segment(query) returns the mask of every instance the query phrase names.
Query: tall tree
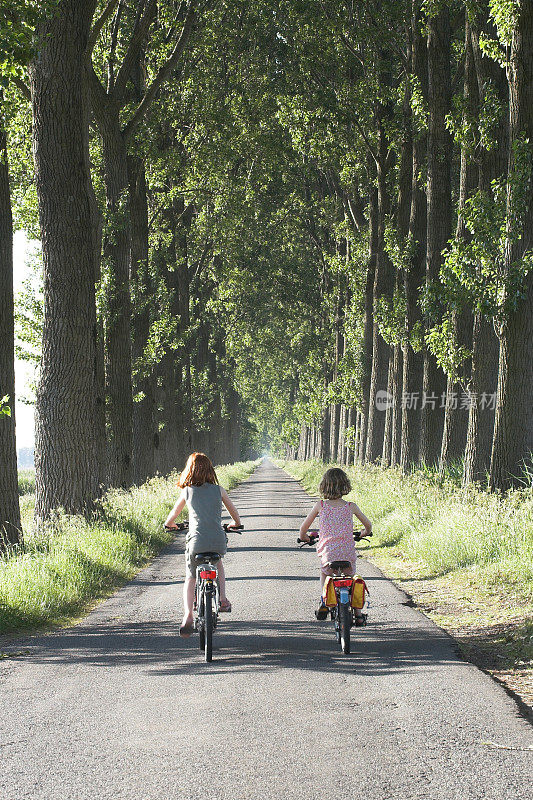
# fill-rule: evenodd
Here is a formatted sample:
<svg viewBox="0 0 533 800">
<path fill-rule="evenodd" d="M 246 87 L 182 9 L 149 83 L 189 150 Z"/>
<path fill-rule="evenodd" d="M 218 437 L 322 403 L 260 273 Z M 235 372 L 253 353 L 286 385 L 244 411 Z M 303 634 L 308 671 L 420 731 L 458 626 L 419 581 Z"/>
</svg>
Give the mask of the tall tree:
<svg viewBox="0 0 533 800">
<path fill-rule="evenodd" d="M 533 139 L 533 4 L 523 0 L 512 4 L 509 62 L 508 66 L 510 137 L 509 173 L 507 197 L 507 221 L 508 227 L 505 260 L 505 282 L 506 300 L 500 340 L 499 380 L 490 476 L 491 488 L 505 489 L 524 478 L 524 470 L 531 474 L 533 446 L 533 408 L 531 400 L 533 396 L 533 270 L 531 264 L 533 245 L 533 161 L 531 150 Z"/>
<path fill-rule="evenodd" d="M 415 111 L 413 115 L 411 207 L 408 232 L 409 256 L 407 267 L 404 272 L 404 286 L 406 310 L 402 392 L 403 397 L 400 466 L 405 471 L 413 464 L 418 463 L 420 444 L 420 426 L 423 380 L 423 369 L 422 336 L 423 322 L 420 304 L 420 296 L 425 276 L 427 228 L 426 210 L 427 206 L 426 193 L 422 185 L 421 176 L 425 168 L 427 146 L 426 123 L 424 111 L 427 98 L 427 45 L 422 33 L 421 0 L 413 0 L 411 20 L 413 85 L 415 89 L 413 104 Z"/>
<path fill-rule="evenodd" d="M 438 297 L 439 276 L 443 257 L 442 253 L 450 238 L 452 221 L 451 190 L 452 140 L 446 119 L 451 107 L 451 43 L 450 10 L 446 0 L 433 0 L 428 5 L 428 109 L 429 113 L 427 182 L 427 259 L 426 263 L 427 319 L 428 326 L 439 318 L 439 310 L 434 307 Z M 442 400 L 446 391 L 446 381 L 444 373 L 437 364 L 431 352 L 426 348 L 424 354 L 423 398 L 421 424 L 420 460 L 429 465 L 437 463 L 440 455 L 443 428 L 444 406 Z"/>
<path fill-rule="evenodd" d="M 492 118 L 492 123 L 488 140 L 480 150 L 478 161 L 479 171 L 479 194 L 485 208 L 498 205 L 494 189 L 506 174 L 508 163 L 508 88 L 504 69 L 496 59 L 487 57 L 481 50 L 480 35 L 493 40 L 497 38 L 497 33 L 489 13 L 488 2 L 484 0 L 479 5 L 477 14 L 473 14 L 470 28 L 472 45 L 477 77 L 480 105 L 488 108 Z M 492 401 L 481 404 L 481 398 L 492 398 L 496 395 L 498 376 L 499 344 L 494 328 L 494 320 L 478 302 L 473 320 L 471 378 L 469 390 L 473 400 L 470 404 L 463 480 L 465 484 L 475 481 L 484 481 L 489 471 L 494 427 L 494 406 Z M 499 261 L 496 252 L 491 259 L 492 263 Z"/>
<path fill-rule="evenodd" d="M 0 550 L 6 542 L 15 543 L 21 539 L 21 525 L 18 489 L 17 458 L 15 432 L 15 382 L 14 359 L 14 314 L 13 291 L 13 227 L 6 136 L 3 114 L 3 97 L 0 92 Z"/>
<path fill-rule="evenodd" d="M 41 371 L 37 397 L 36 472 L 36 518 L 46 520 L 54 509 L 61 506 L 69 512 L 79 512 L 90 507 L 98 491 L 97 456 L 94 425 L 97 399 L 95 367 L 96 355 L 95 265 L 92 232 L 92 212 L 89 186 L 88 133 L 84 69 L 87 46 L 96 0 L 61 0 L 54 12 L 46 15 L 36 28 L 37 51 L 30 68 L 36 183 L 42 239 L 44 274 L 44 321 Z"/>
<path fill-rule="evenodd" d="M 468 303 L 458 290 L 449 317 L 455 343 L 448 343 L 460 354 L 447 369 L 447 382 L 445 416 L 440 458 L 440 469 L 461 458 L 465 451 L 468 422 L 468 410 L 460 400 L 463 388 L 468 384 L 470 377 L 470 357 L 464 355 L 471 352 L 472 342 L 472 313 Z M 458 217 L 455 237 L 456 241 L 470 237 L 464 218 L 465 206 L 478 185 L 478 169 L 475 160 L 476 129 L 479 117 L 479 98 L 471 34 L 471 28 L 467 13 L 465 13 L 465 45 L 462 118 L 458 137 L 461 147 L 459 182 Z"/>
</svg>

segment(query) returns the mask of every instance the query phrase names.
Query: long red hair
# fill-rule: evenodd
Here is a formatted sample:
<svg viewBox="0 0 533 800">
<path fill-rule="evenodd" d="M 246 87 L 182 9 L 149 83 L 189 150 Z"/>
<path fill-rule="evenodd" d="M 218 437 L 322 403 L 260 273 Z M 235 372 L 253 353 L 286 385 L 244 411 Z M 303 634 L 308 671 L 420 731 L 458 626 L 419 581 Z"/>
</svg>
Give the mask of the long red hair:
<svg viewBox="0 0 533 800">
<path fill-rule="evenodd" d="M 186 465 L 179 478 L 178 485 L 181 489 L 187 486 L 200 486 L 205 483 L 218 484 L 218 479 L 212 463 L 208 456 L 200 452 L 193 452 L 188 459 Z"/>
</svg>

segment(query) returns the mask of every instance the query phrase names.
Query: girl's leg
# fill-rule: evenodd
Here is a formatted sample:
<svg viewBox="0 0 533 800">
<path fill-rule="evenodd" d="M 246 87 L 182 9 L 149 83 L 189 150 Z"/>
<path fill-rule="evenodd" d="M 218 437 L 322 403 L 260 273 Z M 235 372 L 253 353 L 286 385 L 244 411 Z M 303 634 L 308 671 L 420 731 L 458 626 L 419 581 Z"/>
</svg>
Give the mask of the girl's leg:
<svg viewBox="0 0 533 800">
<path fill-rule="evenodd" d="M 226 596 L 226 588 L 225 573 L 222 559 L 220 559 L 217 565 L 218 577 L 219 588 L 220 596 L 220 601 L 225 604 L 228 600 Z"/>
<path fill-rule="evenodd" d="M 191 576 L 187 575 L 184 582 L 183 595 L 184 613 L 182 625 L 192 625 L 193 621 L 193 604 L 194 600 L 195 578 Z"/>
<path fill-rule="evenodd" d="M 327 573 L 321 566 L 320 573 L 320 600 L 318 608 L 315 612 L 315 615 L 318 620 L 324 620 L 327 616 L 328 612 L 323 600 L 323 587 Z"/>
</svg>

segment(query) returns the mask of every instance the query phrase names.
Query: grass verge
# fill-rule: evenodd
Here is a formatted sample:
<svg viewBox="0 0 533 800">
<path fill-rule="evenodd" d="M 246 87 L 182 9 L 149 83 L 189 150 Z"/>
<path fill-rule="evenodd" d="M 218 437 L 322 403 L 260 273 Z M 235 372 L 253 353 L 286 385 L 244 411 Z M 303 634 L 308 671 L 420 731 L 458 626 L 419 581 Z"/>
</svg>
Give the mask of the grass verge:
<svg viewBox="0 0 533 800">
<path fill-rule="evenodd" d="M 533 700 L 533 494 L 531 489 L 514 491 L 505 496 L 485 492 L 473 487 L 462 490 L 453 479 L 443 479 L 428 472 L 417 472 L 405 475 L 395 468 L 387 469 L 366 465 L 344 468 L 350 476 L 353 489 L 348 499 L 355 500 L 374 523 L 374 537 L 364 553 L 412 597 L 424 612 L 456 639 L 465 657 L 490 673 L 531 707 Z M 315 494 L 326 465 L 315 462 L 292 462 L 277 463 L 300 481 L 306 490 Z"/>
<path fill-rule="evenodd" d="M 32 629 L 63 624 L 127 581 L 167 543 L 174 535 L 163 530 L 163 523 L 177 497 L 176 474 L 167 478 L 153 478 L 142 486 L 127 490 L 109 490 L 102 500 L 100 513 L 89 520 L 81 516 L 59 515 L 53 532 L 38 535 L 31 532 L 34 496 L 25 492 L 21 498 L 21 508 L 26 534 L 24 544 L 0 556 L 0 634 L 11 634 L 24 629 Z M 219 479 L 224 488 L 230 489 L 246 478 L 256 466 L 256 462 L 241 462 L 216 468 Z"/>
<path fill-rule="evenodd" d="M 18 476 L 18 491 L 20 497 L 28 494 L 33 494 L 35 491 L 35 469 L 19 469 Z"/>
</svg>

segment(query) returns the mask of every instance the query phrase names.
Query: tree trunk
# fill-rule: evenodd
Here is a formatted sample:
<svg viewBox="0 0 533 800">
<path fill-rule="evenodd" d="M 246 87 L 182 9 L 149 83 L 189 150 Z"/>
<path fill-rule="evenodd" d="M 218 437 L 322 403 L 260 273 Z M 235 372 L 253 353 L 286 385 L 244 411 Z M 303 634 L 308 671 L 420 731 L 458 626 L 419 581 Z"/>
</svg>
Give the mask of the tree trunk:
<svg viewBox="0 0 533 800">
<path fill-rule="evenodd" d="M 385 422 L 384 429 L 383 446 L 381 458 L 381 464 L 384 468 L 390 466 L 392 437 L 392 429 L 393 407 L 392 402 L 387 404 L 385 412 Z M 389 361 L 387 383 L 387 397 L 392 398 L 393 393 L 394 371 L 394 347 L 393 354 Z"/>
<path fill-rule="evenodd" d="M 525 186 L 517 186 L 516 180 L 510 180 L 508 185 L 507 212 L 509 231 L 505 257 L 507 315 L 502 327 L 500 340 L 499 379 L 490 475 L 490 488 L 506 489 L 517 483 L 531 479 L 533 444 L 533 283 L 533 271 L 529 270 L 520 289 L 520 296 L 516 297 L 516 278 L 513 274 L 527 252 L 533 248 L 533 161 L 528 150 L 527 159 L 527 182 Z M 525 139 L 533 143 L 533 3 L 521 3 L 514 24 L 508 72 L 510 111 L 510 131 L 511 143 L 508 174 L 513 177 L 517 166 L 516 159 Z"/>
<path fill-rule="evenodd" d="M 340 435 L 340 425 L 341 405 L 338 403 L 332 403 L 330 406 L 330 457 L 332 462 L 338 462 L 340 459 L 339 453 Z"/>
<path fill-rule="evenodd" d="M 3 413 L 0 402 L 0 551 L 8 543 L 15 544 L 22 540 L 21 523 L 18 490 L 18 480 L 15 426 L 15 382 L 14 359 L 14 307 L 13 284 L 13 227 L 6 136 L 3 118 L 3 110 L 0 105 L 0 401 L 6 397 L 10 414 Z M 0 94 L 0 103 L 4 102 Z"/>
<path fill-rule="evenodd" d="M 154 289 L 149 269 L 148 212 L 146 179 L 144 164 L 141 159 L 130 157 L 128 161 L 129 175 L 129 195 L 131 226 L 131 282 L 134 299 L 134 311 L 132 317 L 132 352 L 134 373 L 133 434 L 133 480 L 138 486 L 154 474 L 155 468 L 154 462 L 156 438 L 156 391 L 154 366 L 146 361 L 146 349 L 149 338 Z"/>
<path fill-rule="evenodd" d="M 401 439 L 400 466 L 405 473 L 418 460 L 420 447 L 421 405 L 423 381 L 423 354 L 413 340 L 416 336 L 421 337 L 422 317 L 419 300 L 425 277 L 425 269 L 427 230 L 427 209 L 426 194 L 419 177 L 425 166 L 426 156 L 426 136 L 418 132 L 413 132 L 412 152 L 413 164 L 410 214 L 408 235 L 411 249 L 409 267 L 404 274 L 404 286 L 406 306 L 406 342 L 404 347 L 403 358 Z M 418 82 L 423 98 L 427 98 L 427 47 L 426 42 L 420 31 L 421 23 L 420 0 L 413 0 L 412 11 L 412 71 Z"/>
<path fill-rule="evenodd" d="M 230 426 L 229 430 L 230 448 L 230 459 L 232 463 L 236 462 L 241 460 L 241 448 L 240 444 L 241 432 L 240 407 L 239 396 L 235 389 L 231 386 L 229 390 Z"/>
<path fill-rule="evenodd" d="M 361 432 L 361 427 L 362 415 L 359 410 L 355 410 L 355 433 L 354 437 L 353 460 L 353 465 L 357 464 L 359 460 Z"/>
<path fill-rule="evenodd" d="M 329 406 L 323 413 L 321 423 L 319 427 L 319 458 L 322 462 L 326 463 L 330 461 L 331 455 L 329 446 L 330 440 L 330 419 Z"/>
<path fill-rule="evenodd" d="M 167 341 L 160 365 L 162 378 L 160 448 L 161 469 L 166 473 L 170 472 L 176 464 L 184 461 L 190 449 L 189 435 L 184 432 L 184 387 L 182 360 L 183 354 L 182 349 L 176 349 L 176 341 Z M 170 245 L 161 251 L 161 269 L 167 291 L 169 312 L 173 323 L 177 326 L 176 335 L 181 327 L 188 324 L 188 295 L 187 298 L 187 318 L 183 320 L 184 300 L 181 295 L 184 290 L 184 284 L 188 285 L 188 277 L 181 274 L 188 271 L 184 243 L 179 234 L 179 217 L 183 210 L 183 201 L 180 197 L 177 205 L 168 211 L 168 230 L 170 237 Z M 208 367 L 209 359 L 208 349 L 203 355 L 205 362 L 202 368 Z"/>
<path fill-rule="evenodd" d="M 398 238 L 403 248 L 408 242 L 412 186 L 413 160 L 413 146 L 411 100 L 411 82 L 409 74 L 405 82 L 402 116 L 402 133 L 399 174 L 398 179 L 398 194 L 395 224 Z M 395 336 L 392 355 L 390 359 L 387 391 L 390 399 L 386 412 L 385 429 L 382 458 L 383 467 L 399 464 L 401 432 L 402 365 L 402 352 L 401 345 L 404 335 L 404 330 L 395 331 Z M 404 281 L 403 269 L 398 269 L 395 281 L 395 296 L 400 296 Z M 412 65 L 412 32 L 408 31 L 407 54 L 408 63 Z"/>
<path fill-rule="evenodd" d="M 393 354 L 392 387 L 392 407 L 391 430 L 391 441 L 390 466 L 397 466 L 400 461 L 401 427 L 402 393 L 403 352 L 400 344 L 395 344 Z"/>
<path fill-rule="evenodd" d="M 379 149 L 377 171 L 378 205 L 376 270 L 373 291 L 373 311 L 372 366 L 369 399 L 367 436 L 365 458 L 372 463 L 381 457 L 384 438 L 386 399 L 389 361 L 391 349 L 381 335 L 379 328 L 379 308 L 383 298 L 388 299 L 392 298 L 394 285 L 393 266 L 385 250 L 385 227 L 390 208 L 390 204 L 387 183 L 388 161 L 388 144 L 384 127 L 384 119 L 389 112 L 380 107 L 378 115 L 378 127 Z"/>
<path fill-rule="evenodd" d="M 338 434 L 337 457 L 338 463 L 345 464 L 345 440 L 346 418 L 346 407 L 342 404 L 340 405 L 339 424 Z"/>
<path fill-rule="evenodd" d="M 447 380 L 446 403 L 444 425 L 440 459 L 440 472 L 444 470 L 446 466 L 464 457 L 469 414 L 468 409 L 461 401 L 462 389 L 469 383 L 471 366 L 468 358 L 461 369 L 461 374 L 449 374 Z M 461 148 L 458 217 L 456 233 L 456 241 L 469 239 L 469 233 L 464 222 L 463 213 L 466 202 L 477 187 L 478 179 L 478 169 L 470 151 L 470 146 L 463 144 Z M 471 41 L 469 19 L 465 14 L 465 57 L 463 99 L 463 124 L 466 128 L 472 119 L 477 119 L 479 114 L 479 96 Z M 456 345 L 471 351 L 472 341 L 472 314 L 470 309 L 463 305 L 453 311 L 454 336 Z"/>
<path fill-rule="evenodd" d="M 369 253 L 368 266 L 365 287 L 363 347 L 362 351 L 361 404 L 359 424 L 359 433 L 356 454 L 357 460 L 364 461 L 366 449 L 366 438 L 368 422 L 370 387 L 372 368 L 373 329 L 373 290 L 376 272 L 377 250 L 377 222 L 378 210 L 376 189 L 372 187 L 370 196 L 369 231 Z"/>
<path fill-rule="evenodd" d="M 99 489 L 101 495 L 107 486 L 107 451 L 106 416 L 105 361 L 104 330 L 103 314 L 96 309 L 96 339 L 95 343 L 96 355 L 95 367 L 96 387 L 96 412 L 95 421 L 96 457 L 98 472 L 97 477 Z M 94 281 L 97 292 L 101 285 L 102 234 L 103 230 L 103 218 L 99 206 L 89 168 L 88 177 L 88 190 L 91 207 L 92 226 L 91 224 L 93 255 L 95 270 Z M 86 125 L 89 129 L 90 117 L 89 87 L 85 85 L 85 105 L 87 116 Z"/>
<path fill-rule="evenodd" d="M 465 485 L 475 481 L 485 481 L 489 472 L 493 437 L 495 404 L 492 399 L 496 396 L 498 377 L 499 344 L 492 321 L 479 311 L 474 316 L 472 340 L 472 355 L 471 378 L 469 389 L 472 400 L 470 405 L 463 481 Z M 504 70 L 494 60 L 483 55 L 479 43 L 480 32 L 492 39 L 495 35 L 494 26 L 489 16 L 487 3 L 471 26 L 471 38 L 478 85 L 479 97 L 483 98 L 488 90 L 495 91 L 503 107 L 508 106 L 508 88 Z M 479 190 L 490 194 L 492 181 L 502 176 L 508 167 L 508 114 L 502 113 L 494 131 L 495 145 L 488 150 L 482 149 L 479 155 Z"/>
<path fill-rule="evenodd" d="M 472 399 L 469 411 L 468 430 L 463 481 L 465 485 L 475 481 L 485 481 L 489 471 L 494 427 L 494 415 L 496 390 L 498 378 L 499 343 L 491 320 L 487 319 L 482 313 L 478 312 L 473 319 L 472 372 L 469 392 Z"/>
<path fill-rule="evenodd" d="M 44 276 L 44 314 L 41 370 L 37 398 L 36 469 L 36 519 L 45 520 L 59 505 L 72 514 L 91 508 L 98 490 L 98 474 L 95 420 L 97 414 L 95 273 L 91 201 L 89 190 L 88 136 L 86 98 L 83 83 L 86 45 L 96 0 L 63 0 L 53 14 L 40 24 L 36 37 L 41 46 L 31 66 L 31 83 L 35 169 L 43 252 Z"/>
<path fill-rule="evenodd" d="M 119 108 L 111 105 L 104 125 L 100 125 L 104 153 L 107 221 L 104 245 L 104 261 L 108 270 L 108 286 L 106 298 L 105 341 L 107 409 L 108 425 L 108 479 L 111 486 L 128 487 L 132 482 L 132 428 L 133 410 L 132 383 L 131 302 L 129 276 L 131 245 L 131 224 L 128 191 L 128 170 L 127 151 L 120 127 Z"/>
<path fill-rule="evenodd" d="M 426 282 L 430 295 L 438 283 L 443 251 L 451 236 L 452 209 L 451 204 L 451 176 L 452 140 L 446 124 L 446 117 L 451 107 L 451 79 L 450 74 L 451 52 L 451 37 L 448 5 L 442 4 L 435 16 L 428 16 L 428 89 L 429 123 L 428 149 L 427 214 L 427 249 Z M 443 371 L 438 367 L 434 358 L 426 348 L 424 354 L 423 402 L 421 412 L 421 427 L 420 460 L 428 465 L 437 463 L 440 455 L 444 416 L 444 402 L 446 387 L 446 379 Z M 439 311 L 433 308 L 427 320 L 428 328 L 438 320 Z"/>
</svg>

